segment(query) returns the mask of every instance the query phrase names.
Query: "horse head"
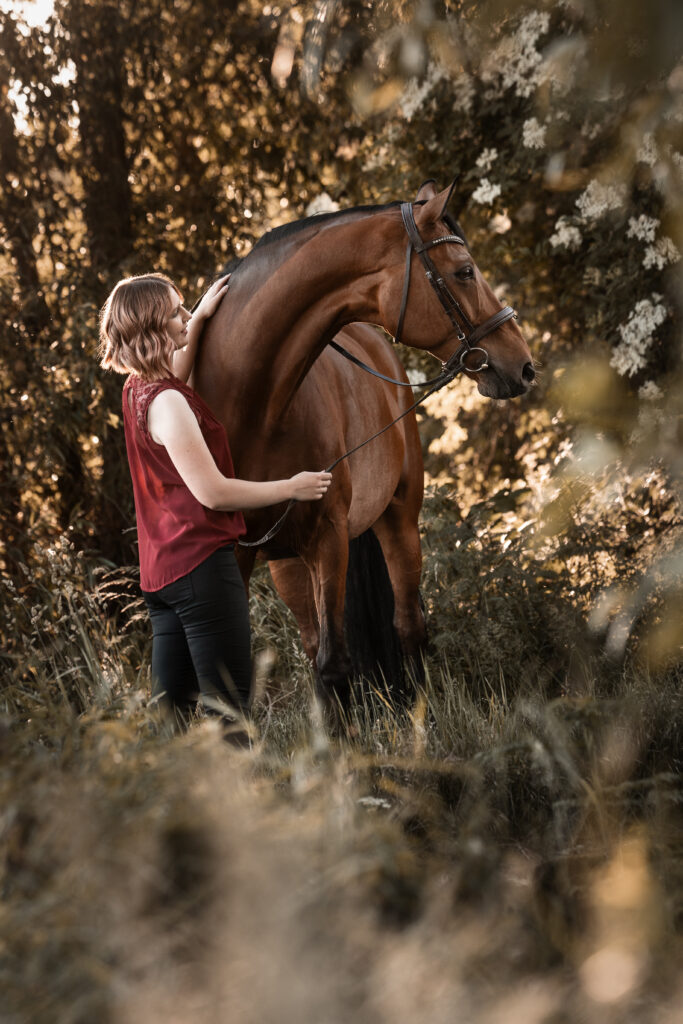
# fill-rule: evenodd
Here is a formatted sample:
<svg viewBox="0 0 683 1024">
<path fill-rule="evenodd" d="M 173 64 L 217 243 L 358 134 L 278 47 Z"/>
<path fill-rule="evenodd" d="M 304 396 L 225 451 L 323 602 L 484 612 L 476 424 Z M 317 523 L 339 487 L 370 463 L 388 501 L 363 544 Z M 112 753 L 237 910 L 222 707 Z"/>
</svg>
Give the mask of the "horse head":
<svg viewBox="0 0 683 1024">
<path fill-rule="evenodd" d="M 479 392 L 488 398 L 507 399 L 526 393 L 535 377 L 532 356 L 510 308 L 501 305 L 473 259 L 458 223 L 446 212 L 453 186 L 439 193 L 432 180 L 421 185 L 415 205 L 403 204 L 403 236 L 408 242 L 405 270 L 402 276 L 393 260 L 379 289 L 379 300 L 387 323 L 396 323 L 394 334 L 411 346 L 429 351 L 445 363 L 450 359 L 461 360 L 467 374 L 476 380 Z M 426 266 L 426 273 L 417 265 L 411 282 L 411 264 L 417 264 L 417 256 Z"/>
</svg>

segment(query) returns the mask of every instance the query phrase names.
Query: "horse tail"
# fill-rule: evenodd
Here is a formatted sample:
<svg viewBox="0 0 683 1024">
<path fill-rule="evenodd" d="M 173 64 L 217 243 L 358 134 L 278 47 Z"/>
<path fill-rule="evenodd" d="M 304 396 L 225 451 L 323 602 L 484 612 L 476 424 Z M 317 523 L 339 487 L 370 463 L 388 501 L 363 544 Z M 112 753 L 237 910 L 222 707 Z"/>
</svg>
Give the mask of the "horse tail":
<svg viewBox="0 0 683 1024">
<path fill-rule="evenodd" d="M 354 675 L 372 678 L 395 693 L 399 693 L 404 687 L 403 661 L 398 636 L 393 624 L 394 596 L 382 548 L 373 530 L 369 528 L 365 533 L 350 541 L 345 600 L 344 619 L 345 637 Z"/>
</svg>

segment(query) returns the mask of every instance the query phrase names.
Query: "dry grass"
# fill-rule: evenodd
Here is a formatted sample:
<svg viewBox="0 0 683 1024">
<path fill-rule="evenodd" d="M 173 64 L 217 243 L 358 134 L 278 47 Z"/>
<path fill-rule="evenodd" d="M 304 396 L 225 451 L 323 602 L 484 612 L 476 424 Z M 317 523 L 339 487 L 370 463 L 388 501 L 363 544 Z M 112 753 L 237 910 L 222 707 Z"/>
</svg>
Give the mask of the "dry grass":
<svg viewBox="0 0 683 1024">
<path fill-rule="evenodd" d="M 298 648 L 291 620 L 263 578 L 257 579 L 252 604 L 265 687 L 255 715 L 260 740 L 247 752 L 227 747 L 210 721 L 197 721 L 185 735 L 170 735 L 146 701 L 145 632 L 127 610 L 128 632 L 117 632 L 111 594 L 127 591 L 126 577 L 89 578 L 85 560 L 65 546 L 53 549 L 46 573 L 59 582 L 50 592 L 39 581 L 16 595 L 15 614 L 24 631 L 21 653 L 16 644 L 3 700 L 1 803 L 2 892 L 0 979 L 3 1021 L 288 1022 L 533 1022 L 675 1021 L 683 1004 L 678 972 L 683 901 L 680 760 L 683 705 L 677 672 L 651 677 L 633 666 L 603 675 L 595 658 L 558 660 L 573 686 L 534 685 L 529 666 L 511 659 L 495 668 L 477 621 L 461 628 L 453 646 L 435 618 L 426 689 L 409 713 L 396 711 L 379 687 L 362 688 L 345 741 L 329 738 L 311 698 L 310 673 Z M 452 585 L 449 564 L 463 572 L 462 558 L 440 546 L 440 568 L 428 564 L 426 580 L 440 579 L 439 601 Z M 550 624 L 566 621 L 560 604 L 543 612 Z M 498 557 L 482 546 L 473 571 Z M 525 635 L 530 664 L 543 655 Z M 519 611 L 533 618 L 534 594 Z"/>
</svg>

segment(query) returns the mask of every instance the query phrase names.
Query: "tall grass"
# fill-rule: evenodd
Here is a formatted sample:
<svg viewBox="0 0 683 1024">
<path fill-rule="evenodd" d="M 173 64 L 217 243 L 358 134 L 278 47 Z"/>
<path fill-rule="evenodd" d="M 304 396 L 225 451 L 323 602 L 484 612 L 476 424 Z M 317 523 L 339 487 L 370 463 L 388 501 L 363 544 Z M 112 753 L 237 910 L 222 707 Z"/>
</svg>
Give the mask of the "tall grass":
<svg viewBox="0 0 683 1024">
<path fill-rule="evenodd" d="M 481 507 L 454 528 L 443 528 L 442 491 L 435 487 L 427 502 L 425 591 L 432 633 L 424 686 L 409 709 L 397 707 L 379 682 L 361 681 L 342 737 L 329 735 L 313 697 L 312 677 L 291 619 L 263 572 L 255 575 L 251 597 L 257 663 L 256 742 L 242 751 L 223 743 L 216 724 L 200 717 L 184 732 L 173 734 L 148 702 L 149 633 L 130 572 L 97 570 L 65 541 L 39 552 L 3 611 L 6 635 L 2 700 L 0 987 L 7 1021 L 349 1021 L 673 1021 L 683 1003 L 678 971 L 683 902 L 680 768 L 683 706 L 678 668 L 655 672 L 636 658 L 612 664 L 596 649 L 572 598 L 570 573 L 546 567 L 515 538 L 486 524 L 492 505 Z"/>
</svg>

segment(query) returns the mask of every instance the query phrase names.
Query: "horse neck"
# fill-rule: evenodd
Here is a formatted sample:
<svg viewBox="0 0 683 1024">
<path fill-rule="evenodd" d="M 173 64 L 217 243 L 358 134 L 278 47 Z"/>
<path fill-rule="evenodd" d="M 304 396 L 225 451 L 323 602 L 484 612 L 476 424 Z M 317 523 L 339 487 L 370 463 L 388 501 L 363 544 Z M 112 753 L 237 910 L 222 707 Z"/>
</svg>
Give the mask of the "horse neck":
<svg viewBox="0 0 683 1024">
<path fill-rule="evenodd" d="M 206 331 L 196 383 L 198 389 L 225 421 L 232 439 L 246 432 L 245 409 L 265 434 L 275 427 L 285 413 L 310 366 L 329 340 L 346 324 L 357 321 L 381 322 L 377 301 L 378 286 L 392 249 L 398 254 L 401 248 L 388 237 L 393 231 L 399 237 L 391 217 L 376 212 L 324 227 L 302 237 L 271 244 L 253 256 L 256 265 L 239 276 Z M 283 255 L 275 251 L 279 244 L 286 250 Z M 367 224 L 372 216 L 376 224 Z"/>
</svg>

